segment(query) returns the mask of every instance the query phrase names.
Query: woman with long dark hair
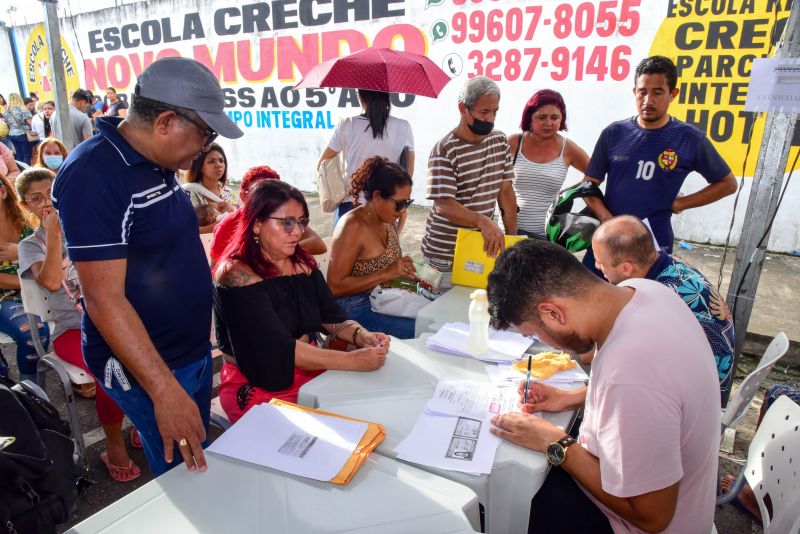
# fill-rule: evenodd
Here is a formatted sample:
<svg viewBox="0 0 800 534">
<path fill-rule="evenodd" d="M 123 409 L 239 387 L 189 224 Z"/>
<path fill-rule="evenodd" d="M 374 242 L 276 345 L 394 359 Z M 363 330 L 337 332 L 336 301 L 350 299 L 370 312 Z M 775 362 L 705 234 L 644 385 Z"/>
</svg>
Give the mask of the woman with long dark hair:
<svg viewBox="0 0 800 534">
<path fill-rule="evenodd" d="M 287 183 L 276 180 L 262 180 L 254 185 L 245 204 L 242 222 L 232 244 L 225 252 L 214 273 L 215 284 L 214 307 L 217 337 L 224 359 L 219 390 L 221 405 L 230 419 L 236 422 L 249 408 L 275 397 L 295 403 L 300 386 L 328 369 L 363 371 L 376 370 L 384 364 L 390 339 L 384 333 L 371 332 L 352 320 L 335 301 L 312 256 L 299 245 L 300 237 L 308 224 L 309 209 L 302 193 Z M 313 333 L 325 330 L 332 337 L 353 344 L 358 348 L 350 352 L 325 349 L 313 344 Z"/>
<path fill-rule="evenodd" d="M 414 166 L 414 144 L 411 126 L 407 121 L 391 116 L 391 106 L 389 93 L 367 90 L 358 90 L 358 95 L 362 110 L 362 114 L 345 119 L 339 122 L 327 147 L 321 156 L 317 168 L 324 161 L 334 157 L 343 151 L 346 177 L 348 184 L 353 173 L 367 158 L 374 156 L 386 157 L 391 162 L 402 163 L 405 169 L 412 175 Z M 341 216 L 353 209 L 354 204 L 349 201 L 342 201 L 334 215 L 334 227 Z M 400 227 L 404 221 L 402 216 Z"/>
<path fill-rule="evenodd" d="M 350 316 L 369 328 L 379 330 L 401 339 L 413 338 L 415 333 L 414 319 L 384 315 L 371 310 L 370 293 L 376 286 L 390 286 L 395 279 L 412 277 L 415 271 L 412 259 L 402 254 L 397 231 L 399 218 L 413 201 L 411 197 L 412 180 L 408 173 L 397 164 L 376 156 L 366 159 L 353 175 L 351 194 L 357 207 L 345 215 L 335 229 L 327 275 L 327 281 L 338 302 Z M 361 206 L 359 200 L 362 195 L 366 200 Z"/>
<path fill-rule="evenodd" d="M 185 174 L 183 188 L 189 196 L 194 208 L 207 205 L 212 207 L 217 213 L 219 217 L 209 224 L 200 227 L 200 233 L 211 233 L 223 214 L 234 212 L 239 205 L 233 192 L 227 185 L 227 161 L 225 153 L 221 146 L 216 143 L 212 143 L 209 149 L 193 161 L 191 167 Z"/>
</svg>

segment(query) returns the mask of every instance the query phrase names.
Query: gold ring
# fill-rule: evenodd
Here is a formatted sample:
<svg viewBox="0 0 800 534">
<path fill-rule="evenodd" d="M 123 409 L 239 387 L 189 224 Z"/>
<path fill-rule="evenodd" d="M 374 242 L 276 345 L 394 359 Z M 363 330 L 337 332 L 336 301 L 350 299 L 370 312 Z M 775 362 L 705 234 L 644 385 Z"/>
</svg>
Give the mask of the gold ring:
<svg viewBox="0 0 800 534">
<path fill-rule="evenodd" d="M 183 438 L 178 442 L 179 446 L 184 447 L 188 446 L 188 442 L 186 438 Z"/>
</svg>

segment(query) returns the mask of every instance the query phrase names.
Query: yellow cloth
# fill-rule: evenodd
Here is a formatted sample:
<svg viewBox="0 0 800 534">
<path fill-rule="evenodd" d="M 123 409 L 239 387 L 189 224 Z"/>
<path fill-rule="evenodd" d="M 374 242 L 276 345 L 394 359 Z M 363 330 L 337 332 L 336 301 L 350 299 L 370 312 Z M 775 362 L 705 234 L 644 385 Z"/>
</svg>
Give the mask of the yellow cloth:
<svg viewBox="0 0 800 534">
<path fill-rule="evenodd" d="M 385 439 L 386 433 L 384 427 L 380 424 L 368 422 L 324 411 L 301 406 L 278 399 L 274 398 L 270 402 L 272 405 L 339 418 L 352 421 L 367 423 L 368 427 L 367 430 L 350 457 L 341 470 L 330 482 L 342 485 L 349 483 L 355 474 L 367 459 L 370 453 L 377 448 L 380 443 Z"/>
<path fill-rule="evenodd" d="M 488 286 L 488 276 L 495 266 L 495 258 L 491 258 L 483 251 L 484 241 L 482 235 L 479 231 L 459 229 L 457 233 L 454 260 L 452 268 L 452 283 L 456 284 L 484 289 Z M 513 236 L 505 235 L 505 247 L 507 248 L 526 238 L 522 236 Z"/>
<path fill-rule="evenodd" d="M 531 377 L 537 380 L 543 380 L 548 378 L 559 371 L 569 369 L 576 367 L 577 363 L 566 353 L 557 354 L 552 352 L 544 352 L 533 356 L 531 362 Z M 527 375 L 527 358 L 525 359 L 516 361 L 511 365 L 514 369 L 523 374 Z"/>
</svg>

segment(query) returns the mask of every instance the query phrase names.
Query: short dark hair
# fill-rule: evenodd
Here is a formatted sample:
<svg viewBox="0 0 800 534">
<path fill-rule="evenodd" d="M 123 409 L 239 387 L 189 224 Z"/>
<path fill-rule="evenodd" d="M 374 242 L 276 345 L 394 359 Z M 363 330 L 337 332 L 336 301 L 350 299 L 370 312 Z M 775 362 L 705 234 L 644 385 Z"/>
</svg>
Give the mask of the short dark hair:
<svg viewBox="0 0 800 534">
<path fill-rule="evenodd" d="M 559 131 L 567 131 L 567 125 L 566 121 L 567 117 L 566 105 L 562 96 L 559 92 L 548 89 L 543 89 L 535 93 L 526 104 L 522 114 L 520 126 L 521 130 L 526 131 L 531 130 L 531 120 L 534 113 L 540 108 L 546 105 L 553 105 L 559 108 L 562 116 Z"/>
<path fill-rule="evenodd" d="M 597 234 L 609 255 L 613 268 L 625 261 L 629 261 L 641 267 L 647 266 L 651 264 L 656 253 L 652 234 L 645 224 L 636 216 L 624 215 L 613 218 L 606 222 L 598 229 Z M 609 225 L 614 225 L 618 225 L 623 222 L 624 227 L 614 231 L 608 232 Z M 600 230 L 605 227 L 606 231 Z"/>
<path fill-rule="evenodd" d="M 84 101 L 91 104 L 91 97 L 87 92 L 82 89 L 78 89 L 72 93 L 71 99 L 74 101 Z"/>
<path fill-rule="evenodd" d="M 676 88 L 678 76 L 676 67 L 672 60 L 664 56 L 652 56 L 642 60 L 636 67 L 635 76 L 635 80 L 638 80 L 640 76 L 644 75 L 661 74 L 665 75 L 670 92 Z"/>
<path fill-rule="evenodd" d="M 502 252 L 488 278 L 488 293 L 492 326 L 503 330 L 512 324 L 517 325 L 525 321 L 531 321 L 537 324 L 541 323 L 536 310 L 539 304 L 546 299 L 554 297 L 573 297 L 584 292 L 590 285 L 604 283 L 563 247 L 540 239 L 526 239 Z"/>
</svg>

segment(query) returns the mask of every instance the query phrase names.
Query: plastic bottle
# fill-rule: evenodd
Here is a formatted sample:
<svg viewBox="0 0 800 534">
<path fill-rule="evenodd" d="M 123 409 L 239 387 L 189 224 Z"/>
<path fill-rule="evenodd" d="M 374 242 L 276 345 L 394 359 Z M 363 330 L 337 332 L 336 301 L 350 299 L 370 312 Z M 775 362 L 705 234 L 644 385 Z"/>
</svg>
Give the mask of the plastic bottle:
<svg viewBox="0 0 800 534">
<path fill-rule="evenodd" d="M 468 351 L 474 356 L 484 355 L 488 349 L 490 316 L 489 315 L 488 297 L 486 291 L 482 289 L 477 289 L 470 294 L 471 302 L 468 315 L 469 317 L 470 327 L 468 345 Z"/>
</svg>

